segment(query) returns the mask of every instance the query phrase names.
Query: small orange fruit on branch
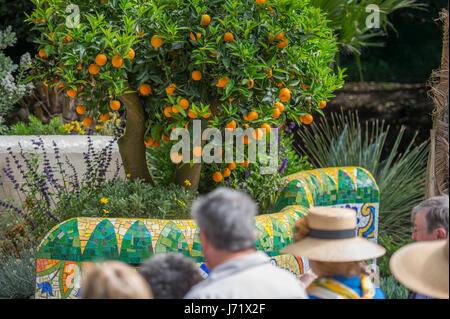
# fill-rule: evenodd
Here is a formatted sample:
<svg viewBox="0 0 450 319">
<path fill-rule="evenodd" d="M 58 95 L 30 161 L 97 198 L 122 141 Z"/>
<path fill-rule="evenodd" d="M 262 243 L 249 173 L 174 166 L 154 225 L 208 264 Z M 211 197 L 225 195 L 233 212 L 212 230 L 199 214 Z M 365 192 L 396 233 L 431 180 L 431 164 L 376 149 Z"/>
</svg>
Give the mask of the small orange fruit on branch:
<svg viewBox="0 0 450 319">
<path fill-rule="evenodd" d="M 98 54 L 95 59 L 95 63 L 100 66 L 104 66 L 107 62 L 107 58 L 106 55 L 102 54 Z"/>
<path fill-rule="evenodd" d="M 100 69 L 100 67 L 96 64 L 92 64 L 90 65 L 88 70 L 90 74 L 95 75 L 99 73 Z"/>
<path fill-rule="evenodd" d="M 224 41 L 230 43 L 228 42 L 232 42 L 234 39 L 234 35 L 230 32 L 226 32 L 223 37 Z"/>
<path fill-rule="evenodd" d="M 120 102 L 116 100 L 114 100 L 110 102 L 110 108 L 114 111 L 116 111 L 120 109 Z"/>
<path fill-rule="evenodd" d="M 121 56 L 120 58 L 120 56 L 116 54 L 112 59 L 112 61 L 111 62 L 114 67 L 119 68 L 123 65 L 123 60 Z"/>
<path fill-rule="evenodd" d="M 287 88 L 283 88 L 282 90 L 281 88 L 279 95 L 279 99 L 283 102 L 287 102 L 290 98 L 291 97 L 290 90 Z"/>
<path fill-rule="evenodd" d="M 192 72 L 192 78 L 194 81 L 198 81 L 201 80 L 202 77 L 202 73 L 200 71 L 196 70 Z"/>
<path fill-rule="evenodd" d="M 201 16 L 203 17 L 202 18 L 201 25 L 203 26 L 207 26 L 209 25 L 211 21 L 211 17 L 209 15 L 205 14 Z"/>
<path fill-rule="evenodd" d="M 78 105 L 76 108 L 76 113 L 80 115 L 81 115 L 85 114 L 86 110 L 86 107 L 82 105 Z"/>
<path fill-rule="evenodd" d="M 140 86 L 139 91 L 140 93 L 145 96 L 147 95 L 151 95 L 152 93 L 152 89 L 150 85 L 146 83 L 144 83 Z"/>
<path fill-rule="evenodd" d="M 151 39 L 151 45 L 154 47 L 161 47 L 163 43 L 162 37 L 161 39 L 158 35 L 153 35 Z"/>
</svg>

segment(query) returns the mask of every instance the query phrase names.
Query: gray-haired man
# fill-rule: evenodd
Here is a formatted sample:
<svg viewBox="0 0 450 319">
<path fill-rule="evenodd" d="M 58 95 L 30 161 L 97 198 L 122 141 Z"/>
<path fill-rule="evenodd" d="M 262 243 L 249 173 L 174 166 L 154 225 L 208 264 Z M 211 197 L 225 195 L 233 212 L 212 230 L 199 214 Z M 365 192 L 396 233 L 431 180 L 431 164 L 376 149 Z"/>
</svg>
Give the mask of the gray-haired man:
<svg viewBox="0 0 450 319">
<path fill-rule="evenodd" d="M 270 258 L 262 252 L 256 252 L 255 247 L 256 235 L 254 218 L 257 213 L 257 207 L 250 197 L 240 192 L 225 188 L 219 188 L 209 194 L 196 200 L 192 208 L 192 214 L 200 230 L 199 235 L 205 260 L 211 271 L 207 279 L 193 287 L 185 297 L 189 299 L 206 298 L 231 299 L 250 299 L 259 298 L 263 299 L 286 298 L 293 298 L 306 299 L 307 296 L 301 283 L 290 273 L 271 264 Z"/>
<path fill-rule="evenodd" d="M 413 208 L 411 217 L 413 222 L 412 239 L 418 241 L 427 241 L 444 240 L 448 237 L 449 225 L 449 195 L 442 195 L 429 198 Z M 430 297 L 410 291 L 408 297 L 410 299 L 429 299 Z"/>
</svg>

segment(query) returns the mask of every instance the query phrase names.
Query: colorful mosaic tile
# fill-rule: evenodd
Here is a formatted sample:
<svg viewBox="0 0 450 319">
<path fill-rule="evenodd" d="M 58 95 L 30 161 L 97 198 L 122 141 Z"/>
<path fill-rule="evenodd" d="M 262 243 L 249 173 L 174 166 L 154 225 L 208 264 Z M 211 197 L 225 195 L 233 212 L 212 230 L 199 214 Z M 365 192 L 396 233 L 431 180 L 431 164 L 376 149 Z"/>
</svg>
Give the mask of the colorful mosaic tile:
<svg viewBox="0 0 450 319">
<path fill-rule="evenodd" d="M 165 220 L 106 218 L 73 218 L 58 225 L 49 232 L 40 245 L 37 262 L 36 298 L 76 298 L 80 296 L 80 286 L 83 269 L 92 263 L 107 260 L 119 260 L 131 264 L 140 264 L 154 254 L 172 251 L 179 252 L 192 259 L 198 264 L 200 273 L 206 277 L 209 271 L 204 263 L 197 227 L 193 220 Z M 271 257 L 273 263 L 300 276 L 309 267 L 307 259 L 279 253 L 282 248 L 293 242 L 295 222 L 308 214 L 308 208 L 315 206 L 327 206 L 354 208 L 358 217 L 358 235 L 376 242 L 377 236 L 379 197 L 378 187 L 369 172 L 357 167 L 319 169 L 297 173 L 285 178 L 284 187 L 278 192 L 276 200 L 272 208 L 272 214 L 255 216 L 255 227 L 257 232 L 256 247 Z"/>
</svg>

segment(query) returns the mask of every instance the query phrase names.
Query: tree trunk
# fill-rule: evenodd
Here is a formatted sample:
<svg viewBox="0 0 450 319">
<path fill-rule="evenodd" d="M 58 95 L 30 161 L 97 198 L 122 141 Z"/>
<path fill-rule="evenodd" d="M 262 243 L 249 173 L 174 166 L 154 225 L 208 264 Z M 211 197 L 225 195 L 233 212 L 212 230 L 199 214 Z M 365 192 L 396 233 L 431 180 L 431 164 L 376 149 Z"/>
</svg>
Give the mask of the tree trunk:
<svg viewBox="0 0 450 319">
<path fill-rule="evenodd" d="M 449 104 L 449 34 L 448 32 L 449 24 L 448 10 L 441 11 L 441 19 L 444 23 L 444 29 L 442 53 L 441 66 L 440 70 L 433 72 L 431 76 L 429 96 L 431 97 L 435 105 L 432 118 L 433 124 L 433 128 L 431 134 L 430 156 L 428 161 L 427 174 L 427 181 L 426 196 L 427 198 L 438 195 L 449 194 L 449 131 L 448 133 L 449 125 Z"/>
<path fill-rule="evenodd" d="M 196 163 L 191 166 L 188 162 L 175 171 L 174 178 L 174 183 L 181 186 L 185 187 L 185 189 L 190 190 L 197 190 L 199 183 L 202 166 L 202 163 Z"/>
<path fill-rule="evenodd" d="M 123 103 L 126 110 L 126 122 L 125 133 L 119 138 L 118 143 L 119 150 L 126 174 L 130 174 L 130 179 L 134 180 L 138 178 L 143 180 L 153 186 L 155 186 L 148 169 L 146 159 L 146 152 L 144 143 L 145 125 L 146 118 L 144 109 L 137 93 L 130 93 L 119 96 L 119 100 Z"/>
</svg>

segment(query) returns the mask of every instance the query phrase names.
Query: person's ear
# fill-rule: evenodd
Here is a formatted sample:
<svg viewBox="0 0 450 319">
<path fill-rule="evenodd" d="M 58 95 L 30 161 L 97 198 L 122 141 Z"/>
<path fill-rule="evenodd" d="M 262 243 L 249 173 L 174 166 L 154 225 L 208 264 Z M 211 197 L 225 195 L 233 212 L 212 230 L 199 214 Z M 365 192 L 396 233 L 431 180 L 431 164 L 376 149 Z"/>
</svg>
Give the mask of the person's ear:
<svg viewBox="0 0 450 319">
<path fill-rule="evenodd" d="M 436 234 L 436 239 L 439 240 L 445 240 L 447 237 L 447 232 L 444 228 L 440 227 L 439 227 L 435 230 Z"/>
</svg>

